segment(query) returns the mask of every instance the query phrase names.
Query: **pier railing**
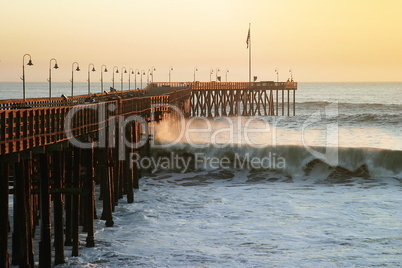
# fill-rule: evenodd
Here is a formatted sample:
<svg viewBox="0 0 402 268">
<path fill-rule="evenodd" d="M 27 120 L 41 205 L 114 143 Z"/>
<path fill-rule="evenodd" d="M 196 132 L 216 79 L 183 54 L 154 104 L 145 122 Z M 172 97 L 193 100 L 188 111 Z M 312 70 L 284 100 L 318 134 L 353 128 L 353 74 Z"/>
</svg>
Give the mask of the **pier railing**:
<svg viewBox="0 0 402 268">
<path fill-rule="evenodd" d="M 0 155 L 16 152 L 63 141 L 68 139 L 65 128 L 67 123 L 72 126 L 68 129 L 71 131 L 70 136 L 78 136 L 101 130 L 102 124 L 114 117 L 135 114 L 146 117 L 152 112 L 157 111 L 168 111 L 168 104 L 173 104 L 189 98 L 190 94 L 189 89 L 184 89 L 167 95 L 147 97 L 137 97 L 92 103 L 86 103 L 72 106 L 50 107 L 36 107 L 32 108 L 0 110 Z M 104 107 L 115 107 L 113 111 L 109 109 L 103 109 L 107 113 L 102 120 L 99 114 L 100 105 L 107 105 Z"/>
<path fill-rule="evenodd" d="M 165 87 L 182 88 L 186 88 L 190 87 L 192 83 L 190 82 L 153 82 L 151 85 L 154 87 Z"/>
<path fill-rule="evenodd" d="M 191 90 L 222 90 L 243 89 L 255 89 L 278 90 L 297 90 L 297 82 L 282 82 L 264 81 L 259 82 L 203 82 L 197 82 L 191 83 Z"/>
<path fill-rule="evenodd" d="M 148 85 L 146 88 L 142 89 L 108 92 L 85 95 L 82 95 L 71 97 L 66 96 L 49 99 L 50 98 L 30 98 L 25 101 L 21 99 L 16 99 L 0 100 L 0 110 L 23 109 L 33 108 L 40 107 L 56 107 L 77 105 L 96 102 L 107 101 L 116 99 L 120 98 L 124 98 L 135 97 L 144 95 L 148 92 L 151 85 Z"/>
</svg>

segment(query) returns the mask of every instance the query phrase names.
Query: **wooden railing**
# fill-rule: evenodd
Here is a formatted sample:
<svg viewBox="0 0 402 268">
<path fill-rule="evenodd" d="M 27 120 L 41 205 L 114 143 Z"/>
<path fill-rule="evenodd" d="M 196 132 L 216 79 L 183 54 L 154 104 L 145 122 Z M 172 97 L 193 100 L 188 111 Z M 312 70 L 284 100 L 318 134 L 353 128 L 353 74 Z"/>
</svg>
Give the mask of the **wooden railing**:
<svg viewBox="0 0 402 268">
<path fill-rule="evenodd" d="M 297 90 L 297 82 L 281 82 L 265 81 L 260 82 L 250 82 L 252 83 L 246 82 L 197 82 L 191 83 L 191 90 L 222 90 L 243 89 L 255 89 L 278 90 Z"/>
<path fill-rule="evenodd" d="M 98 131 L 102 128 L 103 124 L 115 117 L 120 116 L 128 116 L 134 114 L 146 117 L 153 111 L 168 111 L 167 104 L 175 105 L 179 102 L 189 98 L 190 94 L 190 89 L 184 89 L 167 95 L 147 97 L 135 97 L 124 99 L 120 98 L 116 100 L 65 106 L 55 107 L 39 107 L 19 109 L 10 109 L 0 110 L 0 155 L 17 152 L 66 140 L 70 138 Z M 100 108 L 103 113 L 100 117 Z M 69 128 L 65 129 L 68 124 Z M 68 136 L 65 132 L 69 132 Z"/>
<path fill-rule="evenodd" d="M 25 109 L 33 108 L 38 107 L 57 107 L 77 105 L 88 103 L 100 102 L 118 99 L 123 98 L 135 97 L 144 95 L 148 92 L 151 85 L 148 85 L 146 88 L 142 89 L 109 92 L 105 93 L 101 93 L 86 95 L 82 95 L 71 97 L 61 98 L 63 97 L 53 98 L 52 99 L 46 98 L 32 98 L 24 100 L 20 99 L 16 99 L 0 100 L 0 110 Z"/>
<path fill-rule="evenodd" d="M 186 88 L 190 87 L 192 83 L 190 82 L 154 82 L 150 85 L 153 87 L 173 87 L 178 88 L 183 87 L 181 88 Z"/>
</svg>

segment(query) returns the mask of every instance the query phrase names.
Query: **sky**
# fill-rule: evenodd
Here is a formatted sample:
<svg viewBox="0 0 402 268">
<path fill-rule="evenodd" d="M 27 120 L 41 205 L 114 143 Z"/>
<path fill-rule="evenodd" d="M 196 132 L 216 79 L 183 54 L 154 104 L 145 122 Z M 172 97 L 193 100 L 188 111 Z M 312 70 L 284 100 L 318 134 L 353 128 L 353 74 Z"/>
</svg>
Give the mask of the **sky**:
<svg viewBox="0 0 402 268">
<path fill-rule="evenodd" d="M 25 67 L 27 81 L 44 82 L 48 79 L 50 60 L 55 57 L 60 68 L 52 71 L 52 80 L 56 82 L 69 82 L 71 78 L 72 62 L 78 62 L 82 71 L 74 75 L 74 80 L 86 82 L 89 63 L 93 63 L 97 71 L 91 74 L 91 80 L 100 78 L 100 66 L 104 64 L 109 70 L 104 79 L 110 79 L 113 67 L 147 71 L 154 66 L 154 81 L 169 81 L 169 67 L 173 67 L 171 81 L 193 81 L 196 67 L 196 80 L 209 81 L 212 68 L 214 81 L 217 69 L 223 81 L 237 81 L 248 81 L 249 51 L 246 44 L 247 33 L 251 22 L 252 75 L 263 81 L 276 80 L 275 68 L 278 72 L 280 82 L 289 79 L 291 69 L 295 80 L 301 82 L 345 82 L 402 81 L 402 0 L 396 0 L 173 0 L 83 0 L 79 1 L 51 0 L 19 0 L 15 1 L 0 1 L 0 82 L 20 81 L 22 74 L 23 55 L 29 53 L 35 66 Z M 26 64 L 29 57 L 25 57 Z"/>
</svg>

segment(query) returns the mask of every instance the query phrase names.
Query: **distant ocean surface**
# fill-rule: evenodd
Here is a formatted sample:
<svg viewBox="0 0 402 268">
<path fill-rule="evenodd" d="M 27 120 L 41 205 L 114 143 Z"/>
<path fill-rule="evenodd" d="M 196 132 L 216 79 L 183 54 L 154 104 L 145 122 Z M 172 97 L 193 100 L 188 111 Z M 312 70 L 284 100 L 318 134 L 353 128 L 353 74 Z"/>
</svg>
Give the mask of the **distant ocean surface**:
<svg viewBox="0 0 402 268">
<path fill-rule="evenodd" d="M 23 87 L 22 82 L 0 82 L 0 99 L 23 99 Z M 49 82 L 26 82 L 26 98 L 49 98 Z M 71 89 L 72 85 L 71 82 L 52 82 L 52 97 L 57 98 L 63 94 L 67 96 L 71 96 Z M 74 96 L 80 95 L 84 95 L 88 93 L 88 82 L 74 82 L 73 87 L 74 92 Z M 101 82 L 91 82 L 90 87 L 90 92 L 93 94 L 97 93 L 101 93 Z M 134 78 L 130 85 L 130 89 L 140 88 L 140 83 L 139 79 L 135 84 Z M 109 91 L 112 86 L 112 82 L 105 81 L 103 85 L 103 89 Z M 118 90 L 121 90 L 121 84 L 119 79 L 116 79 L 114 87 Z M 128 90 L 128 82 L 123 83 L 124 90 Z M 147 83 L 142 83 L 143 87 L 145 87 Z"/>
<path fill-rule="evenodd" d="M 135 192 L 135 204 L 128 204 L 122 199 L 114 212 L 115 227 L 106 228 L 103 221 L 96 220 L 95 248 L 81 248 L 79 257 L 68 257 L 68 263 L 59 267 L 315 267 L 402 267 L 402 83 L 299 83 L 296 95 L 296 116 L 190 119 L 184 122 L 185 134 L 178 138 L 170 122 L 162 122 L 155 127 L 155 142 L 152 157 L 192 157 L 192 165 L 186 170 L 164 166 L 151 166 L 155 173 L 145 175 L 140 181 L 140 189 Z M 0 83 L 0 99 L 22 98 L 22 83 Z M 27 97 L 47 97 L 47 83 L 27 83 Z M 69 84 L 54 84 L 54 96 L 69 93 Z M 227 159 L 231 163 L 226 167 L 218 167 L 207 159 Z M 87 94 L 87 83 L 76 84 L 77 94 Z M 262 168 L 254 167 L 253 159 L 266 159 Z M 194 128 L 209 130 L 194 134 Z"/>
</svg>

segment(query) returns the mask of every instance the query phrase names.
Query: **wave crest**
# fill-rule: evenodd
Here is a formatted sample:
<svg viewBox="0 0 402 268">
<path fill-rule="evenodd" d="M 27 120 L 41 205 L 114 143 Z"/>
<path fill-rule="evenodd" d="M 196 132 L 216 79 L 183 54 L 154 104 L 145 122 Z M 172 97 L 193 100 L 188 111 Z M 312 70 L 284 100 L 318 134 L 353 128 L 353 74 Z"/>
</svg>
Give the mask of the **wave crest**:
<svg viewBox="0 0 402 268">
<path fill-rule="evenodd" d="M 212 146 L 205 146 L 202 148 L 196 148 L 184 143 L 181 143 L 165 148 L 152 149 L 152 157 L 165 157 L 173 160 L 182 159 L 189 162 L 187 170 L 182 170 L 183 166 L 168 165 L 170 170 L 178 172 L 187 172 L 199 170 L 230 169 L 229 168 L 240 170 L 244 169 L 255 170 L 266 170 L 278 172 L 294 177 L 301 176 L 311 176 L 329 179 L 334 181 L 347 178 L 356 177 L 368 178 L 371 177 L 389 177 L 402 178 L 402 151 L 366 148 L 337 148 L 338 157 L 337 166 L 332 166 L 323 159 L 317 158 L 307 151 L 304 147 L 298 146 L 283 146 L 254 148 L 254 147 L 243 145 L 234 145 L 221 148 L 215 148 Z M 318 152 L 324 153 L 328 148 L 318 147 L 313 148 Z"/>
</svg>

